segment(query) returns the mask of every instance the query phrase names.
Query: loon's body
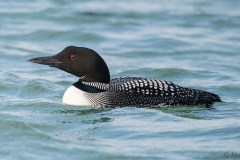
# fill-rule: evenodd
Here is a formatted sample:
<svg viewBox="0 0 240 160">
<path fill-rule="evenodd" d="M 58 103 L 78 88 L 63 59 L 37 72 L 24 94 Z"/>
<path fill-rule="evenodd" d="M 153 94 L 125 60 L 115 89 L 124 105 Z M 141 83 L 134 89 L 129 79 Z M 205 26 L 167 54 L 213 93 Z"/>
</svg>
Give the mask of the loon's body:
<svg viewBox="0 0 240 160">
<path fill-rule="evenodd" d="M 69 46 L 55 56 L 34 58 L 29 60 L 31 62 L 48 65 L 51 67 L 55 67 L 75 75 L 79 77 L 80 79 L 66 90 L 63 97 L 63 103 L 71 105 L 82 106 L 94 106 L 117 107 L 132 106 L 139 107 L 156 108 L 165 106 L 186 105 L 195 105 L 206 104 L 207 107 L 211 106 L 213 102 L 222 102 L 219 96 L 210 92 L 182 87 L 167 81 L 135 77 L 124 77 L 112 79 L 110 81 L 110 76 L 108 68 L 103 59 L 94 51 L 88 48 Z"/>
</svg>

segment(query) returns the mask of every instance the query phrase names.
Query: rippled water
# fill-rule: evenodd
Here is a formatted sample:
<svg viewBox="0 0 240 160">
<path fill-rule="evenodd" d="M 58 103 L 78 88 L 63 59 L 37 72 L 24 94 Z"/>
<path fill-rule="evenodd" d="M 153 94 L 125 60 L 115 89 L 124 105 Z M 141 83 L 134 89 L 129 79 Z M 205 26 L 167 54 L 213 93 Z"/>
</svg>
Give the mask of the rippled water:
<svg viewBox="0 0 240 160">
<path fill-rule="evenodd" d="M 4 0 L 0 2 L 0 102 L 0 159 L 7 159 L 137 159 L 213 159 L 240 158 L 240 73 L 240 9 L 239 11 L 240 1 L 230 0 L 210 1 L 204 0 L 160 1 L 154 0 L 144 1 L 128 0 L 116 1 L 109 0 L 99 1 L 90 1 L 38 0 L 24 0 L 20 1 Z M 129 107 L 110 110 L 85 107 L 74 107 L 61 104 L 62 95 L 67 88 L 79 78 L 73 76 L 56 69 L 24 61 L 32 57 L 54 55 L 69 45 L 82 46 L 91 48 L 98 52 L 104 58 L 110 69 L 111 77 L 130 76 L 137 76 L 158 79 L 167 80 L 183 86 L 206 90 L 220 95 L 226 103 L 216 103 L 212 109 L 207 109 L 203 106 L 189 106 L 170 107 L 159 109 L 142 109 Z"/>
</svg>

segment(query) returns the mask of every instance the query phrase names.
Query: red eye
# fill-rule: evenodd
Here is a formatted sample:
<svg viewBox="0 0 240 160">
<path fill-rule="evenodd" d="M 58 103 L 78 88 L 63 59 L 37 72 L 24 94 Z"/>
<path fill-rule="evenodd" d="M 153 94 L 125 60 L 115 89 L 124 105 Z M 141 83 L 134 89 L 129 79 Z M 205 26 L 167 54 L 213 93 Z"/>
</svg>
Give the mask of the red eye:
<svg viewBox="0 0 240 160">
<path fill-rule="evenodd" d="M 76 59 L 75 58 L 75 55 L 71 55 L 70 58 L 72 60 Z"/>
</svg>

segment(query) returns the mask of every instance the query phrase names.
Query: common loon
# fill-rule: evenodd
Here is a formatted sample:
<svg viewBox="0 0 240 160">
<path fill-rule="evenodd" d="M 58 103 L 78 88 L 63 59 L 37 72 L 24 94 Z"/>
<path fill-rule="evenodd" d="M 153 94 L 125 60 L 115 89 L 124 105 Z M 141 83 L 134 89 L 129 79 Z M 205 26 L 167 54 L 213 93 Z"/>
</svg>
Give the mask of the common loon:
<svg viewBox="0 0 240 160">
<path fill-rule="evenodd" d="M 68 88 L 65 92 L 62 101 L 65 104 L 81 106 L 87 105 L 88 106 L 117 107 L 132 106 L 137 107 L 156 108 L 165 106 L 188 105 L 197 105 L 204 104 L 208 107 L 212 106 L 213 102 L 222 102 L 219 96 L 215 94 L 201 90 L 182 87 L 173 83 L 161 80 L 157 80 L 145 78 L 133 77 L 125 77 L 115 78 L 110 80 L 110 75 L 109 70 L 105 62 L 100 55 L 91 49 L 82 47 L 68 46 L 62 51 L 54 56 L 40 57 L 29 59 L 29 62 L 37 63 L 60 69 L 79 77 L 79 80 Z"/>
</svg>

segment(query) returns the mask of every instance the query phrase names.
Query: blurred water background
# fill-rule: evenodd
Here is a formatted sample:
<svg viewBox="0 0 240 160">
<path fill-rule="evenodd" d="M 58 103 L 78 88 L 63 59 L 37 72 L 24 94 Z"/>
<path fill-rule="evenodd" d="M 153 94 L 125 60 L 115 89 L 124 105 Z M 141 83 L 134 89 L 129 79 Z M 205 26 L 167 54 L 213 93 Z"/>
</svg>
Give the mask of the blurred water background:
<svg viewBox="0 0 240 160">
<path fill-rule="evenodd" d="M 62 0 L 0 0 L 0 140 L 0 159 L 37 159 L 42 160 L 71 159 L 213 159 L 240 158 L 240 60 L 240 1 L 230 0 L 209 1 L 205 0 L 170 0 L 150 0 L 146 1 L 128 0 L 115 1 L 111 0 L 72 1 Z M 54 68 L 30 63 L 25 60 L 33 57 L 54 55 L 69 45 L 87 47 L 95 50 L 104 58 L 109 67 L 112 78 L 124 76 L 136 76 L 166 80 L 183 86 L 206 90 L 220 95 L 226 103 L 216 103 L 211 110 L 202 106 L 189 107 L 185 106 L 156 109 L 141 109 L 129 107 L 110 110 L 87 107 L 75 107 L 61 104 L 63 92 L 78 78 Z"/>
</svg>

